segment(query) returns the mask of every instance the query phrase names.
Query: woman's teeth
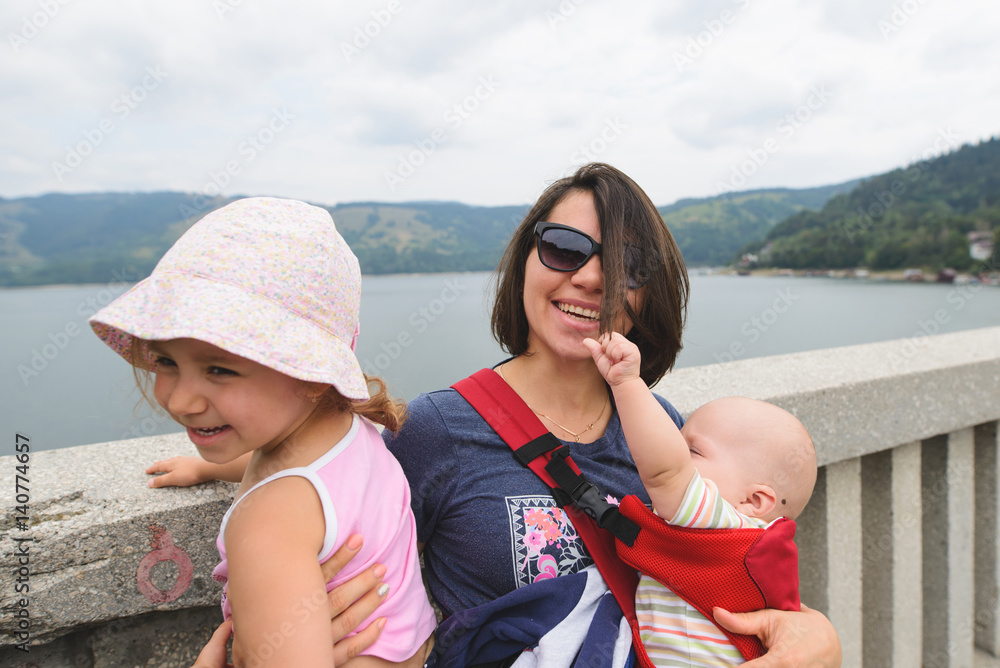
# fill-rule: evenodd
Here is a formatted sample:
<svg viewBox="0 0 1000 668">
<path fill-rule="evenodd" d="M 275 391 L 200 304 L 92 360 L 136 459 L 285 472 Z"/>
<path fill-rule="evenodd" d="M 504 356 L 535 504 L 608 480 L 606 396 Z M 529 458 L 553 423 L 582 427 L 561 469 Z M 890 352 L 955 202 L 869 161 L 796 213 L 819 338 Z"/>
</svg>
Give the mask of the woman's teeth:
<svg viewBox="0 0 1000 668">
<path fill-rule="evenodd" d="M 599 311 L 592 310 L 569 304 L 559 303 L 558 308 L 563 312 L 583 320 L 593 321 L 595 320 L 599 320 L 600 315 Z"/>
<path fill-rule="evenodd" d="M 205 436 L 209 436 L 214 435 L 226 429 L 227 425 L 222 426 L 202 429 L 198 428 L 193 428 L 194 431 L 200 435 Z"/>
</svg>

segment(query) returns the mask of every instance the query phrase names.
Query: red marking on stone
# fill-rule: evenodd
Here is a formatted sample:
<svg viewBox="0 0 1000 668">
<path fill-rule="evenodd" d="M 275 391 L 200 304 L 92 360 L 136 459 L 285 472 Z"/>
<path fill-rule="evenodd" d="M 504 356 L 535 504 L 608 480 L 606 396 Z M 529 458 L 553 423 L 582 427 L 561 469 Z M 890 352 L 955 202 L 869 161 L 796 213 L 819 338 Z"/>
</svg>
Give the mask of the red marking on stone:
<svg viewBox="0 0 1000 668">
<path fill-rule="evenodd" d="M 174 545 L 171 534 L 164 528 L 154 524 L 148 527 L 151 533 L 151 551 L 141 560 L 136 573 L 138 587 L 141 593 L 152 603 L 157 604 L 170 602 L 180 597 L 190 586 L 193 575 L 193 565 L 190 558 L 185 551 Z M 168 591 L 161 590 L 151 581 L 151 570 L 162 561 L 171 561 L 178 567 L 178 574 L 173 587 Z"/>
</svg>

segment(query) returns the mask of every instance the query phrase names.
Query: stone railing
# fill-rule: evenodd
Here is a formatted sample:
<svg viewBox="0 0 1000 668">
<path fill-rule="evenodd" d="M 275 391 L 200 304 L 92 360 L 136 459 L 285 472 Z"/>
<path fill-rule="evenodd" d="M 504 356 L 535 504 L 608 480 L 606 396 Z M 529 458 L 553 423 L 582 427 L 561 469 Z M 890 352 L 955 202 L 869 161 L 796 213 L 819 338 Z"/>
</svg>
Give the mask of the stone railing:
<svg viewBox="0 0 1000 668">
<path fill-rule="evenodd" d="M 656 388 L 686 414 L 712 397 L 739 394 L 772 401 L 795 414 L 811 430 L 821 467 L 814 496 L 797 523 L 802 601 L 826 613 L 840 633 L 846 667 L 972 667 L 976 646 L 993 656 L 1000 654 L 1000 621 L 997 617 L 1000 537 L 998 530 L 998 420 L 1000 416 L 1000 327 L 740 361 L 723 365 L 679 370 Z"/>
<path fill-rule="evenodd" d="M 655 389 L 687 414 L 710 398 L 738 394 L 772 401 L 796 414 L 812 432 L 821 467 L 814 496 L 798 522 L 802 602 L 827 613 L 841 635 L 845 667 L 970 667 L 1000 653 L 1000 621 L 997 614 L 1000 561 L 998 422 L 1000 418 L 1000 327 L 974 331 L 756 359 L 675 371 Z M 6 503 L 0 524 L 2 615 L 0 619 L 0 666 L 188 666 L 218 620 L 218 585 L 209 577 L 216 560 L 216 529 L 235 487 L 221 483 L 185 489 L 149 490 L 143 470 L 153 460 L 194 450 L 179 434 L 29 454 L 30 527 L 19 531 L 14 494 L 18 462 L 11 456 L 0 458 L 0 479 Z M 19 632 L 29 634 L 30 653 L 17 650 Z"/>
</svg>

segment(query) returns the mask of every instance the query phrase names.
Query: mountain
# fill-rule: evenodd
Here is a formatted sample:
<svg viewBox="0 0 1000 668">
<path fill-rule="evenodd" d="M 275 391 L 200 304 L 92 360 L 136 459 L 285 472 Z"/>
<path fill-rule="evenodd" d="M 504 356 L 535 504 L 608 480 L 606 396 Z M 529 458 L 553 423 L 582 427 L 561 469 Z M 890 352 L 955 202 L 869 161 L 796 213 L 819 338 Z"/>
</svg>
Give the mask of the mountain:
<svg viewBox="0 0 1000 668">
<path fill-rule="evenodd" d="M 764 237 L 776 224 L 794 214 L 804 210 L 819 209 L 832 197 L 849 191 L 861 181 L 856 180 L 836 185 L 804 189 L 777 188 L 731 193 L 705 199 L 683 199 L 671 205 L 658 208 L 681 249 L 688 266 L 709 265 L 728 265 L 741 248 Z"/>
<path fill-rule="evenodd" d="M 983 261 L 971 258 L 969 233 L 978 232 L 994 241 L 994 249 L 1000 249 L 1000 137 L 968 144 L 946 154 L 869 178 L 848 193 L 833 197 L 818 211 L 803 211 L 791 216 L 773 228 L 764 238 L 745 247 L 743 251 L 756 253 L 763 265 L 791 268 L 831 269 L 863 266 L 878 270 L 917 267 L 935 271 L 948 267 L 958 270 L 984 269 Z"/>
<path fill-rule="evenodd" d="M 494 269 L 509 237 L 528 211 L 528 206 L 475 207 L 453 202 L 420 202 L 393 204 L 371 202 L 346 204 L 327 207 L 348 244 L 358 257 L 363 273 L 413 273 L 449 271 L 478 271 Z"/>
<path fill-rule="evenodd" d="M 0 286 L 37 285 L 60 283 L 102 283 L 114 280 L 135 280 L 147 276 L 165 251 L 199 218 L 239 197 L 208 199 L 183 193 L 163 192 L 155 193 L 105 193 L 78 195 L 52 194 L 31 198 L 0 200 Z M 363 273 L 384 273 L 493 270 L 506 241 L 527 210 L 527 206 L 477 207 L 451 202 L 422 202 L 391 204 L 369 202 L 327 206 L 340 231 L 359 258 Z"/>
<path fill-rule="evenodd" d="M 104 283 L 112 280 L 133 279 L 147 275 L 166 249 L 201 215 L 232 200 L 214 200 L 205 203 L 200 211 L 192 207 L 192 195 L 173 192 L 144 193 L 51 194 L 30 198 L 0 200 L 0 285 L 36 285 L 56 283 Z"/>
<path fill-rule="evenodd" d="M 146 277 L 169 246 L 201 216 L 238 198 L 207 198 L 187 192 L 51 194 L 35 197 L 0 200 L 0 287 L 63 283 L 102 283 Z M 364 274 L 452 271 L 477 271 L 494 269 L 509 237 L 528 210 L 529 205 L 481 207 L 452 202 L 420 202 L 398 203 L 360 202 L 327 206 L 344 237 L 358 256 Z M 683 200 L 660 209 L 690 265 L 727 263 L 740 248 L 765 236 L 780 220 L 805 209 L 819 209 L 831 197 L 849 190 L 853 183 L 801 190 L 775 189 L 735 193 L 712 198 Z"/>
</svg>

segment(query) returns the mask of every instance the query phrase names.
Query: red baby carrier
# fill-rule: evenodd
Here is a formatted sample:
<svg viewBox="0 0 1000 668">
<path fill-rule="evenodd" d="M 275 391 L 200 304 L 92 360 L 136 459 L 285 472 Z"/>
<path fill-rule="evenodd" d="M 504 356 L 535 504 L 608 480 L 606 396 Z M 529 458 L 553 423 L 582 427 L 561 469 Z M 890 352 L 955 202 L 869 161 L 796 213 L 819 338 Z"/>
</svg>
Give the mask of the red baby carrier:
<svg viewBox="0 0 1000 668">
<path fill-rule="evenodd" d="M 625 496 L 619 507 L 606 502 L 595 486 L 586 480 L 569 455 L 569 449 L 550 433 L 509 385 L 491 369 L 483 369 L 453 386 L 512 449 L 515 457 L 539 476 L 551 488 L 553 496 L 571 520 L 631 627 L 638 666 L 654 668 L 640 641 L 634 599 L 638 578 L 637 569 L 664 584 L 713 622 L 712 609 L 715 605 L 735 613 L 769 608 L 799 610 L 795 522 L 781 519 L 765 529 L 693 529 L 671 526 L 655 515 L 634 495 Z M 767 652 L 757 637 L 735 634 L 719 627 L 748 661 Z"/>
</svg>

